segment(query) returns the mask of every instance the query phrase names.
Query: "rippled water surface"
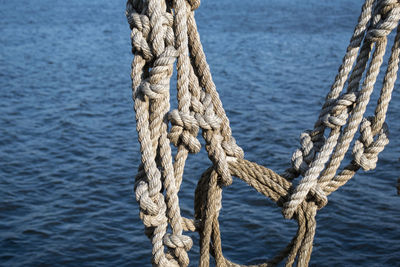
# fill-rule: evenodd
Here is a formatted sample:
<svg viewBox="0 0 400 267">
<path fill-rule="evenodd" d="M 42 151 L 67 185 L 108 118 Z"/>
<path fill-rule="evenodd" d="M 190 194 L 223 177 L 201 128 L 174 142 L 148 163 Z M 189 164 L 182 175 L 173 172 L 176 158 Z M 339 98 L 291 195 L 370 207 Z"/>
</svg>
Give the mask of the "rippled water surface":
<svg viewBox="0 0 400 267">
<path fill-rule="evenodd" d="M 125 1 L 66 1 L 34 0 L 0 1 L 0 266 L 150 266 L 151 246 L 144 234 L 133 192 L 133 179 L 140 160 L 130 88 L 130 32 L 124 15 Z M 297 148 L 299 135 L 304 130 L 312 127 L 325 95 L 334 79 L 360 11 L 362 1 L 344 0 L 328 1 L 308 0 L 252 1 L 224 0 L 216 1 L 204 0 L 196 15 L 206 54 L 237 142 L 247 152 L 245 157 L 280 172 L 288 166 L 292 152 Z M 311 262 L 312 266 L 400 266 L 400 196 L 396 195 L 395 185 L 400 171 L 400 87 L 397 83 L 387 119 L 391 133 L 391 142 L 380 156 L 378 168 L 367 173 L 361 171 L 346 185 L 330 196 L 329 203 L 317 216 L 317 230 Z M 284 220 L 275 205 L 237 179 L 223 194 L 223 208 L 220 216 L 224 254 L 231 259 L 244 264 L 256 263 L 261 259 L 271 257 L 287 243 L 295 232 L 296 223 Z M 189 160 L 180 197 L 184 215 L 193 216 L 193 196 L 196 180 L 209 163 L 203 151 Z M 190 254 L 192 266 L 197 264 L 199 247 L 195 244 Z M 194 241 L 198 242 L 197 234 L 192 234 Z"/>
</svg>

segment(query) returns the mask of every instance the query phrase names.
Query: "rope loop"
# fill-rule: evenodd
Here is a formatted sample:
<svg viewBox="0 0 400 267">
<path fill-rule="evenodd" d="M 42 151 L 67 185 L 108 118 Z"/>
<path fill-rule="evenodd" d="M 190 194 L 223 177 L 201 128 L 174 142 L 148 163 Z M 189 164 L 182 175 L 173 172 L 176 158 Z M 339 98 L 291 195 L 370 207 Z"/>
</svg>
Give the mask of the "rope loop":
<svg viewBox="0 0 400 267">
<path fill-rule="evenodd" d="M 241 159 L 242 158 L 244 157 L 244 152 L 242 148 L 236 144 L 236 142 L 235 138 L 231 136 L 232 137 L 227 140 L 223 140 L 221 144 L 221 145 L 225 152 L 227 156 L 228 156 Z"/>
<path fill-rule="evenodd" d="M 148 37 L 144 36 L 143 32 L 136 28 L 133 28 L 131 32 L 132 48 L 132 53 L 140 53 L 146 61 L 148 61 L 152 60 L 153 56 L 151 49 L 147 42 L 146 38 Z"/>
<path fill-rule="evenodd" d="M 216 266 L 241 266 L 223 257 L 218 218 L 222 203 L 222 188 L 232 183 L 232 176 L 238 177 L 281 207 L 283 216 L 297 221 L 299 230 L 290 242 L 275 258 L 257 266 L 274 266 L 286 258 L 286 266 L 291 266 L 296 262 L 298 266 L 307 266 L 310 259 L 316 227 L 315 213 L 329 203 L 327 196 L 349 180 L 360 167 L 366 170 L 375 169 L 379 154 L 388 143 L 388 128 L 384 121 L 398 71 L 400 27 L 396 36 L 374 117 L 363 118 L 382 64 L 387 44 L 387 35 L 398 25 L 400 18 L 400 0 L 366 0 L 343 61 L 313 130 L 307 130 L 300 135 L 300 146 L 293 154 L 290 166 L 281 176 L 267 168 L 245 160 L 243 151 L 236 143 L 205 57 L 193 12 L 199 7 L 201 0 L 127 0 L 126 15 L 131 31 L 131 43 L 134 56 L 131 75 L 134 104 L 141 155 L 141 161 L 135 183 L 135 192 L 146 234 L 152 240 L 152 266 L 172 266 L 187 267 L 189 263 L 188 252 L 193 244 L 192 239 L 182 233 L 186 231 L 198 231 L 200 235 L 200 267 L 209 266 L 210 253 L 215 259 Z M 194 219 L 181 217 L 178 193 L 181 185 L 188 153 L 198 153 L 201 149 L 201 144 L 197 137 L 201 127 L 205 148 L 212 163 L 199 180 L 195 193 Z M 360 136 L 353 146 L 353 161 L 338 174 L 338 170 L 360 125 Z M 171 110 L 170 91 L 171 79 L 175 67 L 177 71 L 177 91 L 178 109 Z M 291 181 L 300 175 L 304 176 L 297 186 Z M 177 146 L 176 152 L 171 148 L 171 144 Z M 347 93 L 342 92 L 347 82 Z"/>
<path fill-rule="evenodd" d="M 378 133 L 375 142 L 371 130 L 371 125 L 373 121 L 373 116 L 368 118 L 364 118 L 360 127 L 361 134 L 359 138 L 356 142 L 353 148 L 353 155 L 355 163 L 366 171 L 371 170 L 375 168 L 377 163 L 379 154 L 389 142 L 388 135 L 388 128 L 386 123 L 383 124 L 382 128 Z"/>
<path fill-rule="evenodd" d="M 159 211 L 159 207 L 155 202 L 153 199 L 159 199 L 159 197 L 161 196 L 157 195 L 161 193 L 156 193 L 155 195 L 151 196 L 149 195 L 149 191 L 148 184 L 144 181 L 142 180 L 138 182 L 136 188 L 135 186 L 136 199 L 139 203 L 141 209 L 151 215 L 157 215 Z"/>
<path fill-rule="evenodd" d="M 128 0 L 127 7 L 126 16 L 131 30 L 131 34 L 132 54 L 137 54 L 138 53 L 142 55 L 144 59 L 148 62 L 152 60 L 154 56 L 151 37 L 151 24 L 148 15 L 141 13 L 145 11 L 143 9 L 143 5 L 142 1 L 133 1 L 137 3 L 132 4 Z M 174 46 L 175 41 L 174 34 L 172 27 L 174 18 L 172 14 L 168 12 L 163 12 L 159 19 L 161 27 L 157 30 L 162 30 L 161 36 L 164 41 L 165 46 Z"/>
<path fill-rule="evenodd" d="M 307 196 L 307 202 L 314 202 L 318 209 L 321 209 L 327 205 L 328 201 L 328 199 L 324 191 L 318 185 L 312 188 Z"/>
<path fill-rule="evenodd" d="M 168 221 L 166 217 L 165 216 L 166 209 L 163 205 L 163 208 L 159 208 L 159 212 L 155 215 L 145 214 L 147 213 L 141 212 L 140 212 L 139 216 L 143 223 L 147 228 L 151 227 L 155 227 L 159 226 L 163 224 L 167 224 Z"/>
<path fill-rule="evenodd" d="M 153 57 L 150 46 L 148 43 L 148 38 L 150 31 L 150 24 L 148 16 L 142 13 L 141 15 L 143 6 L 140 1 L 135 1 L 135 4 L 128 1 L 127 4 L 126 16 L 131 30 L 131 35 L 132 53 L 140 53 L 146 61 L 150 61 Z"/>
<path fill-rule="evenodd" d="M 174 22 L 174 18 L 172 14 L 168 12 L 164 12 L 162 17 L 161 17 L 163 29 L 164 29 L 164 37 L 166 45 L 167 46 L 174 46 L 175 42 L 174 32 L 172 28 Z"/>
<path fill-rule="evenodd" d="M 211 112 L 206 112 L 206 113 L 202 115 L 198 113 L 195 114 L 195 117 L 200 127 L 205 130 L 212 130 L 216 131 L 220 129 L 222 121 L 221 120 L 213 111 Z"/>
<path fill-rule="evenodd" d="M 136 188 L 136 198 L 139 203 L 140 209 L 140 218 L 142 219 L 143 223 L 146 227 L 155 227 L 167 223 L 167 217 L 165 217 L 166 206 L 163 200 L 163 196 L 160 192 L 155 197 L 150 198 L 147 193 L 148 192 L 146 183 L 142 181 Z"/>
<path fill-rule="evenodd" d="M 225 258 L 222 252 L 221 239 L 218 219 L 221 206 L 222 189 L 216 178 L 218 174 L 212 167 L 203 173 L 197 185 L 195 193 L 195 218 L 201 220 L 202 224 L 199 232 L 200 236 L 200 266 L 209 266 L 209 254 L 214 256 L 217 266 L 246 266 L 234 263 Z M 313 191 L 310 195 L 310 200 L 302 203 L 301 204 L 292 218 L 297 221 L 298 227 L 297 233 L 291 241 L 278 255 L 262 264 L 250 266 L 256 267 L 267 266 L 275 266 L 287 257 L 286 266 L 290 266 L 293 262 L 297 260 L 301 266 L 306 266 L 311 256 L 312 240 L 314 236 L 316 227 L 315 217 L 317 209 L 322 208 L 326 203 L 323 191 L 318 189 L 318 192 Z M 292 187 L 291 183 L 271 170 L 256 163 L 241 159 L 229 162 L 229 170 L 231 175 L 239 178 L 251 186 L 257 191 L 269 198 L 281 207 L 288 197 Z"/>
<path fill-rule="evenodd" d="M 339 98 L 329 101 L 326 114 L 322 118 L 322 122 L 328 127 L 333 129 L 334 128 L 343 126 L 346 124 L 349 112 L 352 110 L 357 99 L 357 92 L 351 92 L 341 95 Z"/>
<path fill-rule="evenodd" d="M 173 46 L 168 46 L 160 56 L 154 62 L 154 67 L 151 69 L 149 78 L 143 79 L 138 89 L 138 91 L 142 93 L 150 99 L 157 99 L 164 98 L 165 94 L 169 93 L 169 77 L 171 76 L 173 69 L 173 64 L 178 56 L 178 52 L 176 50 Z M 134 92 L 135 96 L 138 92 Z"/>
<path fill-rule="evenodd" d="M 173 249 L 178 248 L 182 248 L 188 251 L 190 250 L 193 244 L 193 243 L 192 239 L 188 236 L 182 235 L 176 235 L 167 233 L 167 234 L 164 235 L 163 240 L 164 245 L 165 245 L 168 247 Z"/>
<path fill-rule="evenodd" d="M 376 42 L 384 38 L 392 32 L 392 30 L 396 28 L 400 19 L 400 2 L 397 0 L 380 0 L 377 4 L 375 8 L 373 21 L 371 26 L 366 35 L 366 39 L 372 42 Z"/>
<path fill-rule="evenodd" d="M 220 117 L 216 115 L 212 101 L 212 99 L 211 95 L 207 93 L 202 91 L 201 93 L 200 102 L 195 102 L 193 103 L 198 104 L 192 107 L 196 110 L 200 110 L 195 115 L 200 127 L 205 130 L 211 130 L 218 131 L 221 127 L 222 121 Z M 198 107 L 194 108 L 196 107 L 195 106 L 200 106 Z"/>
<path fill-rule="evenodd" d="M 192 11 L 196 10 L 200 5 L 200 2 L 202 1 L 198 0 L 187 0 L 187 2 L 188 2 L 190 6 Z"/>
<path fill-rule="evenodd" d="M 198 134 L 199 128 L 198 122 L 194 116 L 189 113 L 181 112 L 177 110 L 172 110 L 168 115 L 168 120 L 171 122 L 172 126 L 169 133 L 168 132 L 168 137 L 172 143 L 176 146 L 182 144 L 188 149 L 190 153 L 197 153 L 201 150 L 201 145 L 198 139 L 196 138 Z"/>
<path fill-rule="evenodd" d="M 150 24 L 148 16 L 143 14 L 139 14 L 136 10 L 132 9 L 131 11 L 126 13 L 127 18 L 131 31 L 135 28 L 142 33 L 144 38 L 145 38 L 149 35 L 150 29 Z"/>
<path fill-rule="evenodd" d="M 318 140 L 313 140 L 312 134 L 312 130 L 307 130 L 300 135 L 300 140 L 301 148 L 297 149 L 293 154 L 291 159 L 292 167 L 298 174 L 304 175 L 309 168 L 310 163 L 311 163 L 315 156 L 322 146 L 325 138 L 319 135 Z"/>
</svg>

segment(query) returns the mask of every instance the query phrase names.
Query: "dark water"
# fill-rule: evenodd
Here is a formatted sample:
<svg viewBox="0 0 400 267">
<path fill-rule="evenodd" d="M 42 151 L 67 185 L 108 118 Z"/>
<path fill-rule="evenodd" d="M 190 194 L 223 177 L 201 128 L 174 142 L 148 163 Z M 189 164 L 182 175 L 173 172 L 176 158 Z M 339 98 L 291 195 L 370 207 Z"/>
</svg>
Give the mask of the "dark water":
<svg viewBox="0 0 400 267">
<path fill-rule="evenodd" d="M 0 1 L 0 266 L 150 266 L 151 247 L 138 216 L 138 207 L 133 196 L 133 177 L 140 160 L 130 90 L 130 32 L 124 16 L 125 1 L 37 1 Z M 343 0 L 331 1 L 307 0 L 246 1 L 230 0 L 210 1 L 204 0 L 196 15 L 208 60 L 238 143 L 246 152 L 246 157 L 280 172 L 287 167 L 292 153 L 297 147 L 299 134 L 313 125 L 325 95 L 333 80 L 358 17 L 362 1 Z M 380 156 L 378 169 L 367 173 L 361 172 L 341 189 L 330 196 L 329 203 L 317 216 L 318 225 L 311 262 L 312 266 L 400 266 L 400 197 L 396 195 L 395 183 L 400 174 L 400 122 L 400 88 L 397 82 L 387 121 L 391 132 L 391 142 Z M 234 261 L 248 264 L 273 255 L 287 243 L 295 232 L 295 222 L 283 220 L 280 210 L 238 179 L 224 191 L 221 223 L 224 254 Z M 184 215 L 192 216 L 194 187 L 199 176 L 209 163 L 203 151 L 189 160 L 180 197 Z M 191 250 L 192 266 L 197 265 L 198 245 Z M 197 234 L 192 234 L 193 240 L 198 241 Z"/>
</svg>

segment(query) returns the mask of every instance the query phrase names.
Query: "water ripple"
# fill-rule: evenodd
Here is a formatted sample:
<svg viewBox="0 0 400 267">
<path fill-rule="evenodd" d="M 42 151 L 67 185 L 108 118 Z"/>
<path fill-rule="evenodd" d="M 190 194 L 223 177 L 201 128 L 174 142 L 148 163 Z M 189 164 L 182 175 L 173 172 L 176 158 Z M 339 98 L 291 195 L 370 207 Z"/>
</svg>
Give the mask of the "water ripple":
<svg viewBox="0 0 400 267">
<path fill-rule="evenodd" d="M 0 28 L 0 126 L 0 266 L 150 266 L 151 245 L 144 234 L 133 192 L 133 180 L 140 158 L 135 127 L 130 86 L 131 52 L 128 27 L 124 15 L 125 1 L 2 1 Z M 214 78 L 231 123 L 234 136 L 246 152 L 246 157 L 280 172 L 287 167 L 292 153 L 297 146 L 300 133 L 312 126 L 336 73 L 361 7 L 361 1 L 299 1 L 252 1 L 205 1 L 196 13 L 199 29 Z M 394 93 L 387 120 L 392 134 L 390 143 L 380 157 L 378 168 L 372 172 L 359 174 L 329 198 L 329 203 L 317 216 L 318 225 L 311 266 L 397 266 L 400 261 L 400 204 L 394 185 L 400 172 L 400 123 L 400 95 L 397 89 Z M 234 184 L 224 190 L 221 226 L 224 253 L 234 261 L 251 264 L 272 256 L 286 245 L 296 230 L 296 222 L 284 220 L 275 204 L 261 196 L 240 180 L 234 178 Z M 206 154 L 202 152 L 189 158 L 180 195 L 183 215 L 193 217 L 193 195 L 198 177 L 209 164 Z M 198 262 L 198 234 L 190 233 L 195 243 L 190 253 L 192 267 Z M 376 92 L 371 98 L 374 103 L 378 96 Z"/>
</svg>

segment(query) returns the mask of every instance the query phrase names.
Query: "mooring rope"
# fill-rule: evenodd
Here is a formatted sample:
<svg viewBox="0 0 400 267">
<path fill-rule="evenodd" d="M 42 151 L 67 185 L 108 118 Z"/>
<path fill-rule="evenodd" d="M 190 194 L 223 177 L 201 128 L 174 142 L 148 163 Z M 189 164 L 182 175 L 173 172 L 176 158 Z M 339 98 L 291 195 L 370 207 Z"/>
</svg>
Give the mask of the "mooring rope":
<svg viewBox="0 0 400 267">
<path fill-rule="evenodd" d="M 297 220 L 298 231 L 291 241 L 276 257 L 256 266 L 274 266 L 286 258 L 286 266 L 307 266 L 310 259 L 316 227 L 316 212 L 328 203 L 327 196 L 351 179 L 359 168 L 367 171 L 375 168 L 379 154 L 388 143 L 388 128 L 385 122 L 387 111 L 397 76 L 400 53 L 400 3 L 396 0 L 366 0 L 341 66 L 313 129 L 305 131 L 300 137 L 301 147 L 293 153 L 291 167 L 280 175 L 269 169 L 244 159 L 244 152 L 236 143 L 209 69 L 197 29 L 194 12 L 200 6 L 200 0 L 128 0 L 126 14 L 131 30 L 132 50 L 134 57 L 132 64 L 132 89 L 141 154 L 141 162 L 135 181 L 135 195 L 140 207 L 140 216 L 145 226 L 145 233 L 152 241 L 152 262 L 154 266 L 189 266 L 188 252 L 191 248 L 193 240 L 184 231 L 198 231 L 200 235 L 200 267 L 210 266 L 210 254 L 214 257 L 217 266 L 244 266 L 230 261 L 223 256 L 218 218 L 222 199 L 222 187 L 232 184 L 232 176 L 238 177 L 282 207 L 284 218 Z M 202 147 L 197 138 L 200 130 L 205 141 L 205 147 L 212 164 L 201 176 L 196 189 L 194 219 L 185 218 L 181 216 L 178 194 L 183 178 L 185 164 L 189 153 L 198 153 Z M 391 52 L 379 99 L 373 116 L 364 116 L 382 64 L 387 44 L 387 37 L 396 27 L 397 32 Z M 170 82 L 176 62 L 178 108 L 170 111 Z M 338 173 L 339 168 L 359 128 L 360 135 L 352 147 L 353 160 Z M 297 185 L 291 182 L 298 176 L 303 176 Z M 173 155 L 170 143 L 177 147 L 177 152 Z"/>
</svg>

